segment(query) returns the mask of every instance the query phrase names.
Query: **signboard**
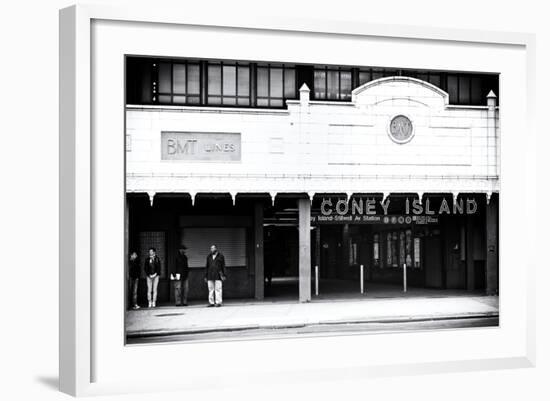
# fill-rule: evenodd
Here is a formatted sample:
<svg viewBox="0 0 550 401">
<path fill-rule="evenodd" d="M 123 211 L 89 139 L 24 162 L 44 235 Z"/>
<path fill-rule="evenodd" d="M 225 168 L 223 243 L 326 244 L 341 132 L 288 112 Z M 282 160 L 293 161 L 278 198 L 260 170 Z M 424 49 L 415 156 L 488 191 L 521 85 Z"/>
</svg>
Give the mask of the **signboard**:
<svg viewBox="0 0 550 401">
<path fill-rule="evenodd" d="M 311 225 L 330 224 L 366 224 L 399 225 L 424 225 L 439 224 L 439 216 L 435 215 L 358 215 L 349 214 L 345 215 L 336 214 L 326 215 L 318 214 L 311 216 Z"/>
<path fill-rule="evenodd" d="M 161 132 L 161 160 L 182 161 L 241 161 L 241 134 L 237 133 L 219 132 L 215 133 L 211 132 Z"/>
</svg>

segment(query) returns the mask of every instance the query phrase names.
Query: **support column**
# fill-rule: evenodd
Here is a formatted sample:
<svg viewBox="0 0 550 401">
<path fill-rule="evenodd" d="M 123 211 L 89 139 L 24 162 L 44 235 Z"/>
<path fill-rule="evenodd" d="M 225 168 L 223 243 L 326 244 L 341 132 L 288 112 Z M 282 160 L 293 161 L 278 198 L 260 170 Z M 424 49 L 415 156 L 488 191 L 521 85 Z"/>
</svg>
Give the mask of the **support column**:
<svg viewBox="0 0 550 401">
<path fill-rule="evenodd" d="M 319 270 L 320 269 L 321 257 L 321 225 L 318 225 L 315 230 L 315 265 L 319 266 Z"/>
<path fill-rule="evenodd" d="M 130 211 L 129 200 L 126 194 L 124 216 L 125 240 L 124 245 L 125 275 L 125 282 L 129 284 L 129 269 L 130 235 Z M 125 297 L 124 295 L 125 305 L 124 305 L 126 311 L 130 303 L 129 301 L 130 293 L 129 285 L 124 285 L 125 293 Z"/>
<path fill-rule="evenodd" d="M 263 227 L 264 213 L 263 202 L 256 202 L 254 206 L 254 259 L 255 281 L 255 289 L 254 296 L 256 300 L 264 300 L 264 232 Z"/>
<path fill-rule="evenodd" d="M 473 218 L 470 214 L 466 218 L 466 281 L 467 279 L 466 286 L 468 291 L 473 291 L 475 288 L 475 276 L 474 257 L 473 253 L 474 247 Z"/>
<path fill-rule="evenodd" d="M 311 223 L 311 203 L 310 199 L 298 199 L 299 238 L 299 302 L 309 302 L 311 299 L 311 235 L 310 231 Z"/>
<path fill-rule="evenodd" d="M 346 279 L 349 279 L 349 270 L 350 249 L 349 224 L 344 224 L 342 227 L 341 253 L 341 257 L 338 277 Z"/>
<path fill-rule="evenodd" d="M 489 199 L 486 210 L 486 272 L 486 291 L 487 295 L 493 295 L 498 294 L 498 196 L 493 195 Z"/>
</svg>

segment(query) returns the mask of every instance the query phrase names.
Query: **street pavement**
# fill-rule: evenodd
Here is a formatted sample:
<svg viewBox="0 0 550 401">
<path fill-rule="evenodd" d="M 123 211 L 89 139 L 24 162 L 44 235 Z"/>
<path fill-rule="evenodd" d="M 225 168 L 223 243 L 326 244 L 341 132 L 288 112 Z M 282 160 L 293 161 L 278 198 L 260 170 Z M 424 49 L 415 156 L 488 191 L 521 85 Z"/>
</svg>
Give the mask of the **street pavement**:
<svg viewBox="0 0 550 401">
<path fill-rule="evenodd" d="M 215 331 L 199 333 L 166 334 L 137 337 L 128 338 L 128 344 L 143 344 L 177 342 L 241 340 L 248 340 L 304 337 L 312 337 L 332 335 L 345 335 L 383 333 L 394 333 L 398 332 L 455 329 L 460 328 L 497 327 L 500 321 L 498 317 L 466 317 L 436 320 L 419 320 L 384 322 L 351 323 L 331 324 L 327 325 L 323 324 L 307 326 L 294 327 L 264 328 L 228 331 Z"/>
<path fill-rule="evenodd" d="M 295 301 L 265 302 L 241 301 L 229 301 L 219 308 L 207 308 L 205 303 L 184 307 L 167 306 L 149 309 L 149 308 L 126 311 L 126 324 L 128 343 L 132 343 L 132 339 L 147 338 L 153 339 L 162 336 L 180 336 L 192 335 L 193 339 L 215 333 L 221 334 L 252 332 L 259 333 L 263 330 L 274 331 L 284 331 L 314 327 L 316 332 L 323 327 L 332 331 L 344 325 L 364 325 L 383 324 L 387 330 L 389 324 L 397 325 L 404 323 L 452 320 L 457 322 L 464 320 L 464 325 L 468 327 L 467 319 L 488 319 L 486 324 L 498 325 L 499 296 L 469 295 L 461 294 L 445 296 L 429 296 L 421 292 L 417 294 L 392 297 L 372 296 L 338 299 L 318 299 L 308 303 L 299 303 Z"/>
</svg>

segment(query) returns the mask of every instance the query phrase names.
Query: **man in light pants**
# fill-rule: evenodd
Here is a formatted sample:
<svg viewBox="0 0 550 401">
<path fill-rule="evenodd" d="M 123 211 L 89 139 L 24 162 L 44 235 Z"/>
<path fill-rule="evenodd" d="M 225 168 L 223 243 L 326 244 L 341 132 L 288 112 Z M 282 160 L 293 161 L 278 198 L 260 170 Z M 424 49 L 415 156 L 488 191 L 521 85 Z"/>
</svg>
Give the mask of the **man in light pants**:
<svg viewBox="0 0 550 401">
<path fill-rule="evenodd" d="M 211 253 L 207 256 L 206 263 L 206 270 L 204 279 L 208 286 L 209 295 L 208 299 L 209 303 L 208 307 L 220 307 L 222 304 L 222 283 L 225 279 L 225 260 L 223 255 L 217 249 L 216 245 L 212 245 L 210 249 Z"/>
<path fill-rule="evenodd" d="M 144 269 L 146 274 L 147 280 L 147 291 L 148 307 L 152 308 L 156 307 L 157 295 L 157 291 L 161 269 L 161 262 L 159 258 L 156 253 L 156 248 L 149 248 L 149 257 L 145 260 L 144 265 Z"/>
</svg>

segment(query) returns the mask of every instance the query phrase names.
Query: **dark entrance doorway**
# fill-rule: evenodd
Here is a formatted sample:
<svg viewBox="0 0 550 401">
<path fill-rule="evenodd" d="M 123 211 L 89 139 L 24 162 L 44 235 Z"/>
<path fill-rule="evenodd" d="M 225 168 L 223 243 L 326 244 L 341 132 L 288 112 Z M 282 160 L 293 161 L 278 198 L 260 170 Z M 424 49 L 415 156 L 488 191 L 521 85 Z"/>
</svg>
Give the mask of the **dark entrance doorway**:
<svg viewBox="0 0 550 401">
<path fill-rule="evenodd" d="M 429 236 L 424 238 L 423 245 L 423 249 L 425 269 L 425 286 L 429 288 L 443 288 L 442 263 L 441 241 L 439 236 Z"/>
<path fill-rule="evenodd" d="M 265 298 L 286 298 L 294 300 L 298 297 L 298 289 L 299 278 L 298 267 L 299 263 L 298 254 L 298 230 L 296 226 L 273 225 L 268 225 L 264 227 L 264 258 Z"/>
</svg>

